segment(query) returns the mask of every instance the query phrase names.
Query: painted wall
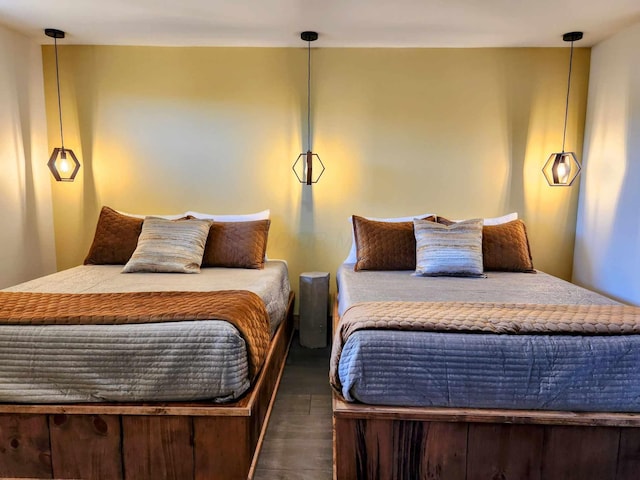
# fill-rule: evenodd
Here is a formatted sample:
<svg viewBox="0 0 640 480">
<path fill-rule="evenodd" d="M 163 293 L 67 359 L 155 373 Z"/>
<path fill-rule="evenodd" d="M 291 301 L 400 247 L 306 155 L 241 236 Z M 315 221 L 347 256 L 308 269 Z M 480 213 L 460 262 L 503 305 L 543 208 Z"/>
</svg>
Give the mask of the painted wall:
<svg viewBox="0 0 640 480">
<path fill-rule="evenodd" d="M 0 216 L 3 226 L 0 230 L 0 289 L 5 287 L 55 271 L 55 254 L 53 232 L 53 218 L 49 174 L 46 165 L 49 155 L 48 149 L 43 89 L 41 48 L 31 40 L 0 25 Z"/>
<path fill-rule="evenodd" d="M 584 148 L 584 159 L 576 237 L 573 278 L 578 283 L 629 303 L 640 305 L 640 218 L 638 210 L 640 206 L 640 49 L 640 23 L 593 47 Z"/>
<path fill-rule="evenodd" d="M 569 49 L 314 49 L 312 56 L 312 146 L 328 168 L 319 184 L 309 187 L 298 184 L 290 168 L 299 153 L 306 150 L 306 49 L 61 46 L 59 50 L 63 74 L 62 89 L 66 144 L 77 152 L 83 165 L 77 183 L 53 185 L 58 265 L 60 269 L 80 263 L 90 244 L 99 208 L 104 204 L 133 213 L 171 213 L 192 210 L 222 213 L 244 213 L 270 208 L 273 220 L 268 249 L 269 257 L 288 259 L 294 288 L 300 272 L 314 270 L 334 272 L 349 251 L 351 235 L 347 219 L 350 215 L 399 216 L 433 212 L 454 218 L 494 216 L 517 210 L 528 226 L 536 267 L 566 278 L 571 276 L 578 189 L 549 188 L 539 170 L 550 153 L 561 148 Z M 581 157 L 590 49 L 576 49 L 567 143 Z M 50 147 L 57 141 L 53 48 L 43 47 Z"/>
</svg>

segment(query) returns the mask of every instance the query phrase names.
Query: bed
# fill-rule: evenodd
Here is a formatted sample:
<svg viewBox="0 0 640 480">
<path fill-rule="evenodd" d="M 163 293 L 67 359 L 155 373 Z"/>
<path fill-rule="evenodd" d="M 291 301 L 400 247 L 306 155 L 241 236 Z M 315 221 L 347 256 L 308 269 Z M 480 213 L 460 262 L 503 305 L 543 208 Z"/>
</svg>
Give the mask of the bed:
<svg viewBox="0 0 640 480">
<path fill-rule="evenodd" d="M 28 324 L 0 323 L 0 360 L 4 367 L 0 377 L 0 478 L 181 478 L 251 479 L 286 358 L 293 329 L 293 300 L 285 261 L 264 260 L 264 249 L 259 257 L 263 268 L 203 267 L 198 275 L 178 275 L 174 273 L 148 273 L 122 274 L 122 264 L 85 264 L 3 290 L 0 300 L 15 299 L 39 300 L 72 299 L 70 310 L 84 312 L 75 302 L 93 298 L 89 307 L 124 311 L 125 323 L 105 321 L 36 324 L 37 309 L 30 311 Z M 209 317 L 210 305 L 219 300 L 241 307 L 240 315 L 261 313 L 267 340 L 257 364 L 255 350 L 243 327 L 225 315 Z M 162 307 L 160 319 L 132 315 L 140 298 L 150 311 L 154 304 L 174 304 L 173 310 Z"/>
<path fill-rule="evenodd" d="M 568 305 L 600 311 L 625 309 L 637 321 L 637 310 L 541 272 L 534 273 L 487 271 L 484 278 L 428 277 L 412 276 L 410 270 L 354 271 L 354 263 L 344 263 L 337 273 L 338 295 L 334 310 L 334 341 L 332 357 L 334 444 L 334 479 L 388 478 L 393 479 L 569 479 L 610 479 L 637 478 L 640 465 L 640 409 L 640 339 L 633 328 L 624 334 L 606 335 L 563 332 L 559 334 L 467 331 L 466 327 L 452 331 L 399 331 L 392 327 L 406 315 L 422 314 L 421 321 L 455 312 L 460 305 L 521 307 L 548 310 L 554 315 Z M 364 328 L 350 330 L 346 341 L 339 338 L 345 330 L 343 316 L 352 322 L 354 317 L 364 317 Z M 455 324 L 455 317 L 441 317 Z"/>
</svg>

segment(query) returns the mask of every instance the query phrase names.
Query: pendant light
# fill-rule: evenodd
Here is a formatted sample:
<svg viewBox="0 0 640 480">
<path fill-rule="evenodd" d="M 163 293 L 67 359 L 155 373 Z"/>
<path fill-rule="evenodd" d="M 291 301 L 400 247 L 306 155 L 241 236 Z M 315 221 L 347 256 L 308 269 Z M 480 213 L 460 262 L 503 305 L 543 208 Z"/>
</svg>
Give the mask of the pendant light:
<svg viewBox="0 0 640 480">
<path fill-rule="evenodd" d="M 80 168 L 80 164 L 72 150 L 64 147 L 62 121 L 58 59 L 57 43 L 57 39 L 65 37 L 65 32 L 57 29 L 47 28 L 45 34 L 54 39 L 55 61 L 56 69 L 57 92 L 59 115 L 61 143 L 61 148 L 54 148 L 53 152 L 47 164 L 56 181 L 72 182 L 76 176 Z"/>
<path fill-rule="evenodd" d="M 573 152 L 565 152 L 565 143 L 568 113 L 571 79 L 574 42 L 583 38 L 583 32 L 571 32 L 563 34 L 563 40 L 567 42 L 571 42 L 570 53 L 568 82 L 566 99 L 562 149 L 561 153 L 552 153 L 546 162 L 542 170 L 547 181 L 550 186 L 571 186 L 574 181 L 580 173 L 581 167 Z"/>
<path fill-rule="evenodd" d="M 301 40 L 308 42 L 308 72 L 307 85 L 307 151 L 299 155 L 293 165 L 293 170 L 300 183 L 311 185 L 318 182 L 325 170 L 325 167 L 317 153 L 313 153 L 311 147 L 311 105 L 310 98 L 311 70 L 311 42 L 317 40 L 319 33 L 312 31 L 305 31 L 301 33 Z"/>
</svg>

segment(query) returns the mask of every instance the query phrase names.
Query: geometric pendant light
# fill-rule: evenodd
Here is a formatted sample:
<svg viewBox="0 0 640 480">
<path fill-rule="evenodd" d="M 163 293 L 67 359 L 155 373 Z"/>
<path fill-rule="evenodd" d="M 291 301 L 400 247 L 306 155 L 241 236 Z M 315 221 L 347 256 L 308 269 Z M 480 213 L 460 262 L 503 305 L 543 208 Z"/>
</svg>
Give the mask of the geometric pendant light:
<svg viewBox="0 0 640 480">
<path fill-rule="evenodd" d="M 307 151 L 300 154 L 294 163 L 292 168 L 298 180 L 302 183 L 307 185 L 311 185 L 318 182 L 325 170 L 325 167 L 317 153 L 313 153 L 311 147 L 311 105 L 310 101 L 311 55 L 311 42 L 317 40 L 319 33 L 312 31 L 306 31 L 301 33 L 301 40 L 308 42 L 308 49 L 307 108 Z"/>
<path fill-rule="evenodd" d="M 56 29 L 47 28 L 44 33 L 54 39 L 57 88 L 60 127 L 61 145 L 60 149 L 55 147 L 47 165 L 56 181 L 65 181 L 70 182 L 74 180 L 80 168 L 80 164 L 72 150 L 64 148 L 62 121 L 59 74 L 58 63 L 57 38 L 65 38 L 65 32 Z"/>
<path fill-rule="evenodd" d="M 570 53 L 568 83 L 567 88 L 562 148 L 561 153 L 552 153 L 546 162 L 542 170 L 547 181 L 550 186 L 571 186 L 574 181 L 580 173 L 581 167 L 573 152 L 564 152 L 566 133 L 571 79 L 573 52 L 573 43 L 583 38 L 583 32 L 570 32 L 563 35 L 563 40 L 571 43 Z"/>
</svg>

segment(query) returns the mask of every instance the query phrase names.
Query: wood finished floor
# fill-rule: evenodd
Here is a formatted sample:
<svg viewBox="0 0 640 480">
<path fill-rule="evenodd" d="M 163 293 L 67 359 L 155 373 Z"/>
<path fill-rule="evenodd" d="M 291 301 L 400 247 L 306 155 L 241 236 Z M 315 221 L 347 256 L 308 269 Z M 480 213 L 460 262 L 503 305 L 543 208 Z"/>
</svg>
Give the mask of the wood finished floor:
<svg viewBox="0 0 640 480">
<path fill-rule="evenodd" d="M 328 381 L 328 375 L 330 348 L 318 349 L 309 349 L 301 347 L 296 333 L 293 340 L 258 463 L 254 480 L 330 480 L 332 476 L 332 443 L 331 392 Z"/>
</svg>

